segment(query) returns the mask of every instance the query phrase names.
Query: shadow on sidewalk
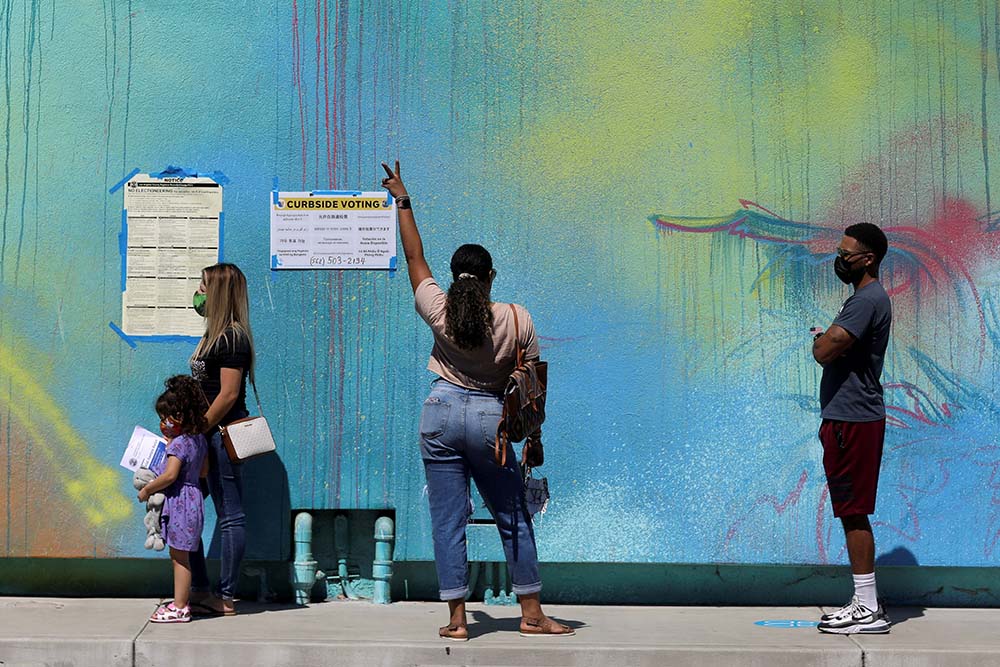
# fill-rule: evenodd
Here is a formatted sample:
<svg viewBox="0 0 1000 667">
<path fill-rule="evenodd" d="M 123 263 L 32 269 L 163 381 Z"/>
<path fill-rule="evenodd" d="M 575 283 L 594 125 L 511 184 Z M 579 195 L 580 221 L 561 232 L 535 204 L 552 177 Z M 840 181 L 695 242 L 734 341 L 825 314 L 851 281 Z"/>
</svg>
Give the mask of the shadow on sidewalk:
<svg viewBox="0 0 1000 667">
<path fill-rule="evenodd" d="M 888 614 L 893 627 L 899 625 L 909 620 L 923 617 L 926 607 L 894 607 L 890 605 L 886 605 Z"/>
<path fill-rule="evenodd" d="M 470 610 L 469 614 L 473 623 L 469 623 L 468 630 L 470 639 L 498 632 L 518 633 L 520 628 L 520 615 L 496 618 L 482 610 Z M 587 626 L 583 621 L 568 620 L 554 616 L 549 617 L 575 630 Z"/>
<path fill-rule="evenodd" d="M 906 566 L 911 567 L 920 565 L 917 558 L 910 550 L 904 547 L 897 547 L 892 550 L 879 555 L 875 562 L 876 568 L 887 566 Z M 886 605 L 889 617 L 893 625 L 899 625 L 911 619 L 923 617 L 926 607 L 914 606 L 901 606 L 897 607 L 892 604 L 891 597 Z"/>
<path fill-rule="evenodd" d="M 244 616 L 255 615 L 264 613 L 279 612 L 305 609 L 305 606 L 292 603 L 261 603 L 253 601 L 238 601 L 236 605 L 237 612 L 236 616 Z M 195 615 L 193 619 L 197 621 L 220 618 L 226 618 L 220 614 L 214 615 Z"/>
</svg>

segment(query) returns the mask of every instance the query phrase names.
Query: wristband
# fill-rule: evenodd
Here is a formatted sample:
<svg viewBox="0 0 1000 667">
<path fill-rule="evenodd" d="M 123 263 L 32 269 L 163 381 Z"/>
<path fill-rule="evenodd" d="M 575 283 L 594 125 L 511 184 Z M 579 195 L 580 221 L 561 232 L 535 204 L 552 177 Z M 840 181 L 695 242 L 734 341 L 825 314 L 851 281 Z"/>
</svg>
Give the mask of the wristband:
<svg viewBox="0 0 1000 667">
<path fill-rule="evenodd" d="M 399 197 L 396 198 L 396 204 L 398 209 L 412 209 L 411 204 L 410 197 L 407 195 Z"/>
</svg>

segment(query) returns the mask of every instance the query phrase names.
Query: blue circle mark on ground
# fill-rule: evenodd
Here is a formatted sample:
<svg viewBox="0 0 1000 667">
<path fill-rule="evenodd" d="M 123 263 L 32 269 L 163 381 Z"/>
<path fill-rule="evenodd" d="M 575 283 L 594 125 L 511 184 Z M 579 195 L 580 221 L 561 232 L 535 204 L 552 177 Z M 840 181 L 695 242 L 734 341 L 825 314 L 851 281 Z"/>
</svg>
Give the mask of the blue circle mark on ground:
<svg viewBox="0 0 1000 667">
<path fill-rule="evenodd" d="M 819 623 L 815 621 L 801 620 L 761 620 L 753 623 L 758 626 L 777 628 L 815 628 Z"/>
</svg>

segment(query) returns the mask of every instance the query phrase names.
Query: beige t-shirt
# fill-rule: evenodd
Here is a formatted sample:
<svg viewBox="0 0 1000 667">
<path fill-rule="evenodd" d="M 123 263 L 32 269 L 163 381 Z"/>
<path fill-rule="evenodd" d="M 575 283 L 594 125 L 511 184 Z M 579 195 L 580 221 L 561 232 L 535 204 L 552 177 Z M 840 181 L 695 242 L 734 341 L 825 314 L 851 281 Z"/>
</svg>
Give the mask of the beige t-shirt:
<svg viewBox="0 0 1000 667">
<path fill-rule="evenodd" d="M 481 347 L 471 350 L 464 350 L 455 345 L 445 334 L 446 306 L 447 296 L 432 276 L 419 283 L 415 292 L 415 305 L 418 313 L 430 327 L 433 333 L 434 345 L 427 368 L 449 382 L 470 389 L 494 392 L 502 392 L 515 365 L 516 352 L 513 315 L 509 304 L 492 303 L 493 319 L 492 336 Z M 514 304 L 517 311 L 519 337 L 526 359 L 537 358 L 540 352 L 531 316 L 524 307 Z"/>
</svg>

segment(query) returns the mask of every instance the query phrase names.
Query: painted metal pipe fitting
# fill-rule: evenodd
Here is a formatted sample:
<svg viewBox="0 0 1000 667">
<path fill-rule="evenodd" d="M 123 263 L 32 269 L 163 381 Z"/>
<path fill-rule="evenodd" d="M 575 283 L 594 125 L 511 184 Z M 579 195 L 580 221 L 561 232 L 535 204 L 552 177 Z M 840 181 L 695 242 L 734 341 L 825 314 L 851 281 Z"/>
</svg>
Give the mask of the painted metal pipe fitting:
<svg viewBox="0 0 1000 667">
<path fill-rule="evenodd" d="M 318 572 L 317 561 L 313 558 L 312 549 L 312 537 L 313 517 L 307 512 L 300 512 L 296 517 L 294 524 L 294 560 L 291 566 L 291 582 L 295 597 L 296 604 L 304 605 L 310 602 L 311 592 L 318 578 Z"/>
<path fill-rule="evenodd" d="M 375 582 L 373 600 L 374 604 L 389 604 L 391 600 L 391 584 L 393 557 L 394 523 L 391 518 L 383 516 L 376 520 L 374 533 L 375 547 L 375 556 L 372 567 L 373 577 Z"/>
<path fill-rule="evenodd" d="M 507 592 L 507 568 L 505 562 L 499 563 L 490 562 L 485 564 L 487 576 L 487 586 L 484 592 L 484 603 L 488 605 L 498 605 L 511 606 L 517 604 L 516 595 L 511 591 Z"/>
<path fill-rule="evenodd" d="M 348 560 L 350 549 L 350 537 L 349 522 L 346 514 L 338 514 L 334 520 L 335 549 L 337 558 L 337 575 L 343 596 L 351 600 L 358 600 L 362 597 L 356 589 L 350 577 L 348 567 Z"/>
</svg>

